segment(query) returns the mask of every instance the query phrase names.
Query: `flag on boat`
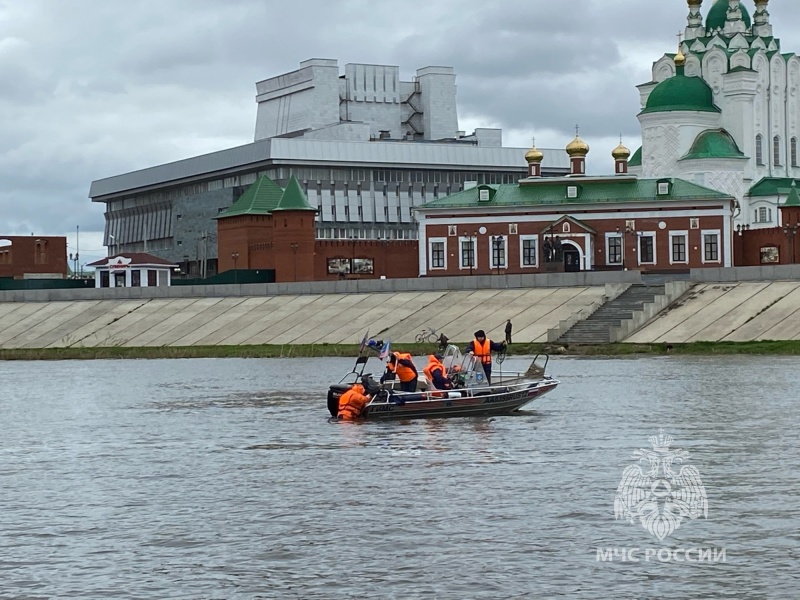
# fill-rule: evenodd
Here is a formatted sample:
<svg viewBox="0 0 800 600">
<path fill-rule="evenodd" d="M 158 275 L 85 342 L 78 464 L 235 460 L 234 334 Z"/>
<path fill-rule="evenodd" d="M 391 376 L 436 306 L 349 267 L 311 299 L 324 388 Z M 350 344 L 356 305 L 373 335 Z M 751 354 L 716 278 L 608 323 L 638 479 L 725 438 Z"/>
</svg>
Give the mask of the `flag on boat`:
<svg viewBox="0 0 800 600">
<path fill-rule="evenodd" d="M 367 345 L 369 336 L 369 332 L 367 329 L 367 333 L 364 336 L 361 342 L 358 350 L 359 354 L 363 353 L 363 352 Z"/>
<path fill-rule="evenodd" d="M 383 360 L 383 359 L 387 358 L 390 352 L 390 340 L 387 340 L 383 346 L 380 351 L 379 358 L 379 359 Z"/>
</svg>

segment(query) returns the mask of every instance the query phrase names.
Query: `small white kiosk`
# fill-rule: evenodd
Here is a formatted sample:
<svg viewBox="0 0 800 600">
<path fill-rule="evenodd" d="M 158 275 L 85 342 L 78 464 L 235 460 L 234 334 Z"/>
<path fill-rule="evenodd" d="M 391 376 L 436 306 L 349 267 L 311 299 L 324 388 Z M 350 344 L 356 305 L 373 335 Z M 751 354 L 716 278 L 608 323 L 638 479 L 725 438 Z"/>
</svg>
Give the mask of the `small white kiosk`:
<svg viewBox="0 0 800 600">
<path fill-rule="evenodd" d="M 171 273 L 178 265 L 152 255 L 144 253 L 125 253 L 91 263 L 87 265 L 96 269 L 95 288 L 110 287 L 144 287 L 171 286 Z"/>
</svg>

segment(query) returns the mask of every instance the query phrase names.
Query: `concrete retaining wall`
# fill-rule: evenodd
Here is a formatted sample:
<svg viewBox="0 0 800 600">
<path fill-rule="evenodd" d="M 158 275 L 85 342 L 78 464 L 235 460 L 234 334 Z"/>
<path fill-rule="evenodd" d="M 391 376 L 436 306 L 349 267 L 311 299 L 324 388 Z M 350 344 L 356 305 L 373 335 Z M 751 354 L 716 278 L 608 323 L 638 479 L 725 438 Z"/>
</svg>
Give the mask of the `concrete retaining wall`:
<svg viewBox="0 0 800 600">
<path fill-rule="evenodd" d="M 79 300 L 232 297 L 272 296 L 281 295 L 382 293 L 498 289 L 549 288 L 599 286 L 615 283 L 641 283 L 641 273 L 637 271 L 612 271 L 608 272 L 592 272 L 461 277 L 432 277 L 408 279 L 398 279 L 342 280 L 338 281 L 235 285 L 81 289 L 30 290 L 0 291 L 0 302 L 38 302 Z"/>
<path fill-rule="evenodd" d="M 654 302 L 644 304 L 642 310 L 633 314 L 633 318 L 622 322 L 620 326 L 611 328 L 610 333 L 610 342 L 612 343 L 624 341 L 633 333 L 641 328 L 667 307 L 682 297 L 692 288 L 693 284 L 685 281 L 665 282 L 665 294 L 654 297 Z"/>
</svg>

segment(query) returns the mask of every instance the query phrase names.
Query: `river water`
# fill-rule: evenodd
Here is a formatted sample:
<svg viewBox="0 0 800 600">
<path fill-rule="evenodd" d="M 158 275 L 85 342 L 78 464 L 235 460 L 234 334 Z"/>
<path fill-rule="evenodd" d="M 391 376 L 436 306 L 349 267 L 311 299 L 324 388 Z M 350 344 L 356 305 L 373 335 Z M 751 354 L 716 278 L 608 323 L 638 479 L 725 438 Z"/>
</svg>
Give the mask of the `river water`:
<svg viewBox="0 0 800 600">
<path fill-rule="evenodd" d="M 797 598 L 800 587 L 800 468 L 797 358 L 698 358 L 668 357 L 612 360 L 553 358 L 549 369 L 563 384 L 520 416 L 364 424 L 328 424 L 324 396 L 327 384 L 349 370 L 353 361 L 341 359 L 4 362 L 0 402 L 0 599 L 50 599 L 483 598 Z M 696 466 L 708 500 L 707 518 L 686 519 L 662 542 L 641 525 L 615 519 L 614 496 L 635 449 L 653 449 L 648 439 L 662 430 L 690 455 L 683 464 Z M 509 358 L 504 367 L 525 369 L 527 361 Z"/>
</svg>

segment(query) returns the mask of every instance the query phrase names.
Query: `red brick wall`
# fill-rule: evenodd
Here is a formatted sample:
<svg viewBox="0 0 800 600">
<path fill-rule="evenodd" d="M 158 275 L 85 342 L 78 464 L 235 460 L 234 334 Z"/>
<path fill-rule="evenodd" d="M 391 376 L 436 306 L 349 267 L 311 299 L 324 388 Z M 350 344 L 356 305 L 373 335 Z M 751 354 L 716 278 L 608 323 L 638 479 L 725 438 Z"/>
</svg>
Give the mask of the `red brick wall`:
<svg viewBox="0 0 800 600">
<path fill-rule="evenodd" d="M 315 240 L 314 212 L 306 211 L 280 211 L 271 216 L 257 215 L 245 215 L 217 220 L 218 236 L 218 261 L 220 273 L 234 268 L 233 253 L 238 252 L 236 269 L 275 269 L 276 282 L 335 280 L 340 278 L 339 273 L 328 273 L 328 258 L 342 258 L 349 268 L 351 258 L 372 260 L 373 273 L 345 274 L 345 278 L 377 279 L 383 275 L 389 278 L 409 278 L 418 276 L 418 244 L 414 241 L 379 241 L 357 240 L 353 243 L 348 240 Z"/>
<path fill-rule="evenodd" d="M 800 255 L 800 234 L 793 238 L 785 234 L 782 228 L 778 227 L 747 230 L 734 234 L 734 250 L 735 266 L 755 266 L 781 264 L 796 264 Z M 779 254 L 779 262 L 762 261 L 762 248 L 777 247 Z"/>
<path fill-rule="evenodd" d="M 338 273 L 328 273 L 328 259 L 342 259 L 346 264 L 353 258 L 371 259 L 373 264 L 373 274 L 362 273 L 346 274 L 344 278 L 369 279 L 376 279 L 382 276 L 389 278 L 417 278 L 419 274 L 418 242 L 414 241 L 389 240 L 385 241 L 365 240 L 317 240 L 314 264 L 315 280 L 333 280 L 341 278 Z"/>
<path fill-rule="evenodd" d="M 56 274 L 65 278 L 68 272 L 67 261 L 67 246 L 66 237 L 40 236 L 0 236 L 0 241 L 12 242 L 10 245 L 0 246 L 0 277 L 13 277 L 19 279 L 24 278 L 26 274 Z"/>
</svg>

